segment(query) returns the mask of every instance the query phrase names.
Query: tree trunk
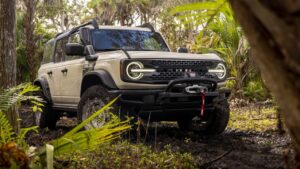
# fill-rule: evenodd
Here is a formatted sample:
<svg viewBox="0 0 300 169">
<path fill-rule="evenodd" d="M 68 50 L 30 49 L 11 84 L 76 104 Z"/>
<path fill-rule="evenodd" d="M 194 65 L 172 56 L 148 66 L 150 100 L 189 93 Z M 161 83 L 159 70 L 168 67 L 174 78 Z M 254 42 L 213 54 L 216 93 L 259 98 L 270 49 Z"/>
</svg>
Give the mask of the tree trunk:
<svg viewBox="0 0 300 169">
<path fill-rule="evenodd" d="M 300 40 L 300 0 L 295 0 L 230 0 L 232 6 L 238 20 L 242 26 L 252 48 L 252 55 L 261 72 L 262 76 L 265 80 L 268 87 L 274 94 L 281 108 L 283 117 L 291 135 L 295 143 L 296 150 L 300 153 L 300 87 Z"/>
<path fill-rule="evenodd" d="M 0 0 L 0 89 L 5 89 L 16 85 L 16 38 L 15 34 L 16 26 L 16 0 Z M 18 120 L 18 115 L 17 111 L 12 110 L 6 113 L 7 117 L 16 131 L 18 131 L 19 127 Z"/>
<path fill-rule="evenodd" d="M 34 19 L 36 6 L 37 4 L 37 0 L 24 0 L 24 3 L 26 8 L 26 12 L 24 16 L 24 20 L 25 40 L 26 53 L 28 66 L 29 70 L 30 80 L 32 83 L 35 79 L 37 71 L 37 67 L 38 59 L 36 52 L 37 47 L 36 42 L 35 33 L 34 35 L 35 28 Z"/>
<path fill-rule="evenodd" d="M 14 86 L 16 83 L 16 51 L 15 46 L 16 41 L 15 32 L 16 27 L 15 16 L 16 18 L 15 9 L 15 0 L 0 0 L 0 88 L 5 89 L 3 88 L 8 88 Z"/>
</svg>

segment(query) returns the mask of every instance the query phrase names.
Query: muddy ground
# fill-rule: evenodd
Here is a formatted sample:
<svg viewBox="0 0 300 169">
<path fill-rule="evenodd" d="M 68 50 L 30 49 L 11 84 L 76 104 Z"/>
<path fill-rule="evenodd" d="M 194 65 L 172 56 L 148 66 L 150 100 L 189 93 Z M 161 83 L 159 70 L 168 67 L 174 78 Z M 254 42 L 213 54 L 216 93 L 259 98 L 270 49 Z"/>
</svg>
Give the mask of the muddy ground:
<svg viewBox="0 0 300 169">
<path fill-rule="evenodd" d="M 195 160 L 199 161 L 200 168 L 241 168 L 245 169 L 282 168 L 292 168 L 294 165 L 292 161 L 294 154 L 292 149 L 291 140 L 287 134 L 280 135 L 273 131 L 269 132 L 240 131 L 231 129 L 227 129 L 222 135 L 214 136 L 202 136 L 191 132 L 185 133 L 180 131 L 175 123 L 153 123 L 149 128 L 147 136 L 141 136 L 138 142 L 141 142 L 152 147 L 157 150 L 163 150 L 164 147 L 169 144 L 173 150 L 183 152 L 188 152 L 192 154 Z M 53 131 L 46 130 L 40 130 L 39 133 L 31 133 L 27 139 L 30 144 L 36 146 L 40 146 L 50 140 L 61 136 L 72 128 L 75 123 L 74 119 L 63 118 L 58 123 L 57 129 Z M 135 143 L 139 139 L 131 139 L 131 142 Z"/>
</svg>

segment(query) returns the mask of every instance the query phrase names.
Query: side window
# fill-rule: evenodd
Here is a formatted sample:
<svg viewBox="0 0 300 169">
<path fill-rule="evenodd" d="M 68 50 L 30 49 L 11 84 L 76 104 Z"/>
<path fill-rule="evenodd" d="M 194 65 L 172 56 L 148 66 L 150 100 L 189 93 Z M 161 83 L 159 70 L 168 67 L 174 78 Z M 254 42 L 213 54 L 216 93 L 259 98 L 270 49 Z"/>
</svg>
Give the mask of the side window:
<svg viewBox="0 0 300 169">
<path fill-rule="evenodd" d="M 49 42 L 45 45 L 43 55 L 43 59 L 42 64 L 44 64 L 52 62 L 53 49 L 54 45 L 54 41 L 50 42 Z"/>
<path fill-rule="evenodd" d="M 56 44 L 55 55 L 55 62 L 59 62 L 64 61 L 65 57 L 65 47 L 67 42 L 67 38 L 63 38 L 63 39 L 58 40 Z"/>
<path fill-rule="evenodd" d="M 68 43 L 77 43 L 82 44 L 80 37 L 78 33 L 76 33 L 72 35 L 69 37 Z"/>
<path fill-rule="evenodd" d="M 68 43 L 77 43 L 83 45 L 79 35 L 78 33 L 71 35 L 68 40 Z M 77 55 L 66 55 L 66 59 L 64 60 L 73 60 L 81 58 L 83 56 Z"/>
</svg>

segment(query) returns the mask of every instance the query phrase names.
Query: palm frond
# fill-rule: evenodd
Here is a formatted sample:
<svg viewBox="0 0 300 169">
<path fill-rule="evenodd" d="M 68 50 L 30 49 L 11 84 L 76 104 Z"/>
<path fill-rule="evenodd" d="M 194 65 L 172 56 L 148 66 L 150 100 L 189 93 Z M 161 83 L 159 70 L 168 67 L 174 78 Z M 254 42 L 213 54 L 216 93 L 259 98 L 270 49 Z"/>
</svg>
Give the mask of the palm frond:
<svg viewBox="0 0 300 169">
<path fill-rule="evenodd" d="M 199 2 L 187 4 L 178 6 L 172 9 L 170 12 L 171 15 L 178 14 L 183 14 L 192 11 L 200 11 L 204 10 L 209 11 L 213 11 L 217 9 L 221 3 L 222 4 L 226 1 L 224 0 L 217 0 L 215 1 Z"/>
<path fill-rule="evenodd" d="M 129 119 L 125 121 L 120 121 L 117 116 L 112 116 L 112 119 L 103 126 L 101 127 L 83 131 L 79 131 L 87 124 L 92 120 L 97 117 L 102 113 L 106 111 L 117 101 L 119 97 L 117 97 L 105 106 L 84 121 L 78 125 L 73 129 L 60 138 L 49 142 L 48 144 L 54 145 L 54 154 L 56 155 L 68 153 L 72 152 L 76 150 L 80 151 L 90 149 L 88 150 L 94 149 L 97 145 L 113 140 L 117 138 L 124 132 L 131 128 L 128 124 Z M 42 148 L 38 154 L 43 157 L 46 153 L 45 148 Z"/>
</svg>

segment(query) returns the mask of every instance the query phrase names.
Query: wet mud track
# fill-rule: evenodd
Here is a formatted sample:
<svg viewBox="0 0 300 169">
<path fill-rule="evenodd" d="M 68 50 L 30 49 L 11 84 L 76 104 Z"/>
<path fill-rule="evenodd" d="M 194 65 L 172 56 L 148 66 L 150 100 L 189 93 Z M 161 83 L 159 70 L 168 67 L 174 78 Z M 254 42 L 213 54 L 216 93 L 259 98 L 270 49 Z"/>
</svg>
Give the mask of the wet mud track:
<svg viewBox="0 0 300 169">
<path fill-rule="evenodd" d="M 148 129 L 147 135 L 141 135 L 139 139 L 135 137 L 130 139 L 132 143 L 140 142 L 150 146 L 158 151 L 162 150 L 167 146 L 173 150 L 185 153 L 191 153 L 194 158 L 199 164 L 199 168 L 241 168 L 245 169 L 282 168 L 287 168 L 287 160 L 284 156 L 292 156 L 293 152 L 290 152 L 291 144 L 291 139 L 286 135 L 281 136 L 273 132 L 265 133 L 257 132 L 239 131 L 228 129 L 221 135 L 213 136 L 205 136 L 192 132 L 184 132 L 180 131 L 175 123 L 153 123 Z M 32 132 L 27 138 L 28 143 L 35 146 L 41 146 L 46 142 L 59 137 L 70 130 L 74 125 L 74 119 L 63 119 L 58 122 L 57 129 L 52 131 L 45 129 L 46 130 L 41 130 L 37 133 Z M 285 153 L 288 149 L 290 153 Z"/>
<path fill-rule="evenodd" d="M 283 154 L 291 145 L 291 139 L 287 136 L 282 136 L 272 133 L 248 132 L 242 131 L 238 131 L 227 129 L 223 134 L 215 136 L 202 136 L 193 132 L 183 133 L 177 128 L 175 124 L 165 124 L 161 125 L 158 125 L 157 129 L 156 140 L 155 137 L 155 128 L 150 130 L 151 139 L 147 139 L 146 143 L 159 149 L 162 149 L 167 143 L 176 151 L 191 153 L 195 159 L 199 161 L 199 166 L 202 168 L 241 168 L 245 169 L 268 168 L 286 168 L 286 163 Z"/>
</svg>

